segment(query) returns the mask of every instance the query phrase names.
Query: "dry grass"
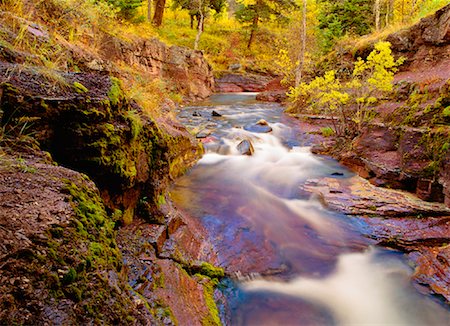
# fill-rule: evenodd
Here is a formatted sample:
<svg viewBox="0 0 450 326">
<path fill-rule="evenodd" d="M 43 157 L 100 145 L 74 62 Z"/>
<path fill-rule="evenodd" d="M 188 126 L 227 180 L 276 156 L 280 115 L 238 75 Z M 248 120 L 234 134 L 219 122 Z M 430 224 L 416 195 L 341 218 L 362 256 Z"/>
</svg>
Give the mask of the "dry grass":
<svg viewBox="0 0 450 326">
<path fill-rule="evenodd" d="M 58 72 L 76 69 L 76 66 L 71 65 L 72 55 L 71 50 L 75 48 L 81 52 L 97 56 L 102 45 L 104 35 L 108 34 L 125 41 L 131 42 L 137 39 L 153 37 L 157 35 L 153 26 L 148 21 L 134 24 L 125 22 L 118 19 L 114 10 L 101 1 L 81 0 L 13 0 L 0 3 L 0 23 L 13 37 L 9 39 L 0 31 L 0 44 L 5 45 L 16 51 L 27 52 L 25 66 L 32 66 L 48 80 L 64 87 L 65 81 Z M 150 115 L 158 115 L 162 104 L 167 96 L 167 85 L 159 79 L 136 67 L 130 67 L 123 63 L 114 63 L 122 80 L 124 89 L 128 96 L 137 102 Z M 36 27 L 38 31 L 36 36 Z"/>
</svg>

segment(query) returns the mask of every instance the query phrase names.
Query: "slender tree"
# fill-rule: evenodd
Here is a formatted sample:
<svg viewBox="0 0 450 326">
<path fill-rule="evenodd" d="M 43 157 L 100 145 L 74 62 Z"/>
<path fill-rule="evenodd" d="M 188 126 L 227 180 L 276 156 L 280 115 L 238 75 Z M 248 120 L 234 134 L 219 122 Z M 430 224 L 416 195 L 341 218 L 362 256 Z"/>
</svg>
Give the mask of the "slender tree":
<svg viewBox="0 0 450 326">
<path fill-rule="evenodd" d="M 380 0 L 375 0 L 374 6 L 375 16 L 375 27 L 376 31 L 379 31 L 380 27 Z"/>
<path fill-rule="evenodd" d="M 203 5 L 204 0 L 199 0 L 198 6 L 198 10 L 200 17 L 199 22 L 198 20 L 197 32 L 194 44 L 194 50 L 197 50 L 198 48 L 199 43 L 201 35 L 203 31 L 204 13 L 204 9 L 205 9 Z"/>
<path fill-rule="evenodd" d="M 180 8 L 188 11 L 190 16 L 190 20 L 191 28 L 194 28 L 193 22 L 195 17 L 197 21 L 197 30 L 200 26 L 203 32 L 203 25 L 209 11 L 212 10 L 218 13 L 222 12 L 225 7 L 225 0 L 172 0 L 172 9 Z M 203 18 L 200 17 L 203 15 Z"/>
<path fill-rule="evenodd" d="M 301 47 L 299 53 L 298 60 L 298 64 L 296 69 L 295 82 L 295 87 L 298 87 L 300 84 L 304 67 L 305 56 L 306 50 L 306 43 L 307 33 L 306 35 L 307 27 L 307 0 L 303 0 L 302 22 L 301 37 Z"/>
<path fill-rule="evenodd" d="M 152 0 L 148 0 L 147 3 L 147 19 L 150 23 L 151 20 L 152 8 Z"/>
</svg>

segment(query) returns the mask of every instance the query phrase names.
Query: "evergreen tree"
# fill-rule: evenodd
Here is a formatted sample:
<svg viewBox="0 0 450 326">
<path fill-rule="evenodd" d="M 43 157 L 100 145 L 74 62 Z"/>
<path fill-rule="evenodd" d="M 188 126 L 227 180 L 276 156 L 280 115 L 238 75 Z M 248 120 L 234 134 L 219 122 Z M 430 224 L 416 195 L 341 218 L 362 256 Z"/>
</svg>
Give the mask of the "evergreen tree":
<svg viewBox="0 0 450 326">
<path fill-rule="evenodd" d="M 249 24 L 250 30 L 250 35 L 247 48 L 250 48 L 255 38 L 260 22 L 270 21 L 274 17 L 279 21 L 287 21 L 288 19 L 286 15 L 284 15 L 284 11 L 296 6 L 293 0 L 256 0 L 255 2 L 250 4 L 240 3 L 236 12 L 235 13 L 236 19 L 243 24 Z"/>
<path fill-rule="evenodd" d="M 107 0 L 108 3 L 114 7 L 119 9 L 119 16 L 127 20 L 131 20 L 135 17 L 137 13 L 137 9 L 143 4 L 143 0 Z"/>
<path fill-rule="evenodd" d="M 374 22 L 372 9 L 373 7 L 373 0 L 328 0 L 330 1 L 321 0 L 322 11 L 319 17 L 319 27 L 322 31 L 326 50 L 328 49 L 333 45 L 335 40 L 346 34 L 360 35 L 364 35 L 370 32 Z"/>
</svg>

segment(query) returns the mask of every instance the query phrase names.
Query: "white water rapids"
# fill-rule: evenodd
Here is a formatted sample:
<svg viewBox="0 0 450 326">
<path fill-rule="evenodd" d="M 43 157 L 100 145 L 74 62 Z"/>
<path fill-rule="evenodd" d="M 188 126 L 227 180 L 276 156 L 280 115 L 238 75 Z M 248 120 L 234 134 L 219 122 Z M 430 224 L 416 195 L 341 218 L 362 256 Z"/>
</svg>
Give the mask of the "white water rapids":
<svg viewBox="0 0 450 326">
<path fill-rule="evenodd" d="M 191 118 L 188 112 L 198 111 L 209 119 L 208 123 L 216 123 L 217 129 L 212 141 L 205 144 L 207 152 L 192 171 L 179 180 L 172 194 L 177 206 L 195 216 L 202 222 L 217 250 L 220 264 L 230 272 L 241 272 L 245 275 L 264 274 L 269 270 L 280 270 L 279 274 L 240 281 L 227 293 L 229 303 L 223 322 L 236 325 L 450 325 L 450 311 L 443 304 L 419 293 L 411 284 L 410 277 L 413 271 L 399 253 L 393 253 L 381 248 L 373 248 L 368 240 L 360 235 L 351 219 L 329 210 L 315 197 L 300 189 L 307 180 L 333 176 L 339 180 L 354 175 L 334 161 L 312 155 L 307 144 L 296 141 L 298 132 L 290 119 L 280 122 L 281 107 L 253 105 L 224 105 L 212 107 L 223 116 L 213 121 L 210 116 L 211 107 L 197 107 L 185 110 L 186 120 Z M 256 133 L 245 130 L 241 127 L 257 121 L 262 117 L 267 120 L 273 129 L 272 133 Z M 236 146 L 244 139 L 251 140 L 255 151 L 252 156 L 240 155 Z"/>
</svg>

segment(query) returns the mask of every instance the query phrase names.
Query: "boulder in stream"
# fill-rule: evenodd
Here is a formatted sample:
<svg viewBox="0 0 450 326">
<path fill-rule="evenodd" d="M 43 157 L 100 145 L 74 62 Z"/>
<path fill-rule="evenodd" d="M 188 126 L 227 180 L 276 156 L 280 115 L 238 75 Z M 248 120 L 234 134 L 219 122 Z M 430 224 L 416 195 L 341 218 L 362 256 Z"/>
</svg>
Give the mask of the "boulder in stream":
<svg viewBox="0 0 450 326">
<path fill-rule="evenodd" d="M 241 155 L 249 155 L 249 156 L 253 155 L 254 151 L 254 148 L 250 140 L 244 139 L 246 140 L 242 140 L 237 146 L 237 149 Z"/>
<path fill-rule="evenodd" d="M 213 117 L 220 117 L 223 115 L 217 112 L 218 111 L 213 110 L 211 114 Z"/>
</svg>

